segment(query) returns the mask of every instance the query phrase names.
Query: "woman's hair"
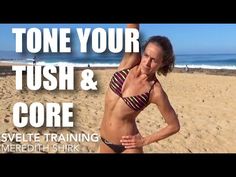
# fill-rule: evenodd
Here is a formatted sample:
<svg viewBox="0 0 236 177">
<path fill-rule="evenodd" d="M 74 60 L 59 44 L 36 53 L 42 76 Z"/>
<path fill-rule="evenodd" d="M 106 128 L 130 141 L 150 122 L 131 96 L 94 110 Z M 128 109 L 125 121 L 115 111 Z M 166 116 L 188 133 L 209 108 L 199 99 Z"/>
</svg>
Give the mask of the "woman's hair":
<svg viewBox="0 0 236 177">
<path fill-rule="evenodd" d="M 150 37 L 148 41 L 147 41 L 143 47 L 143 51 L 144 51 L 148 44 L 151 43 L 155 43 L 162 48 L 163 52 L 163 62 L 162 60 L 163 65 L 157 72 L 159 75 L 162 74 L 165 76 L 167 75 L 167 73 L 172 71 L 174 67 L 175 61 L 175 56 L 174 54 L 172 45 L 170 41 L 167 37 L 163 36 L 154 36 Z"/>
</svg>

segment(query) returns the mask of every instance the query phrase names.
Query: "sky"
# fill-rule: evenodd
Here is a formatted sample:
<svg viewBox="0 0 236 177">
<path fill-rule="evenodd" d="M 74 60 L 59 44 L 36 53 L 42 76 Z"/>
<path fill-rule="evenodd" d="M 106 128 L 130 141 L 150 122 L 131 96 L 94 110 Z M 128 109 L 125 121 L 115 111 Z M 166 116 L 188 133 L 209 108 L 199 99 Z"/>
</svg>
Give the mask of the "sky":
<svg viewBox="0 0 236 177">
<path fill-rule="evenodd" d="M 172 43 L 176 55 L 187 54 L 236 54 L 236 24 L 140 24 L 140 30 L 143 41 L 147 40 L 150 36 L 157 35 L 162 35 L 168 37 Z M 34 28 L 32 27 L 41 28 L 71 28 L 71 31 L 76 33 L 72 36 L 73 45 L 72 49 L 75 53 L 79 55 L 78 48 L 80 47 L 78 37 L 75 29 L 78 28 L 118 28 L 125 28 L 126 24 L 0 24 L 0 51 L 15 51 L 15 34 L 12 33 L 12 28 Z"/>
</svg>

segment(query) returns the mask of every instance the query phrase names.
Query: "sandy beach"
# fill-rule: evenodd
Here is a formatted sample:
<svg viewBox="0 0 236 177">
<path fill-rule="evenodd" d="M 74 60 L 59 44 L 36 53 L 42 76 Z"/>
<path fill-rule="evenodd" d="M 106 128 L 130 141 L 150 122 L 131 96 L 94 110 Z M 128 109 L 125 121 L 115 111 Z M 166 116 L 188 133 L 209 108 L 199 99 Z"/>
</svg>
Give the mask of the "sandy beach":
<svg viewBox="0 0 236 177">
<path fill-rule="evenodd" d="M 169 99 L 177 113 L 180 121 L 181 127 L 180 131 L 176 134 L 168 138 L 144 147 L 144 153 L 236 153 L 236 142 L 235 138 L 236 132 L 236 79 L 235 75 L 236 71 L 225 70 L 221 71 L 198 70 L 190 69 L 189 73 L 181 69 L 177 69 L 166 77 L 162 76 L 158 78 L 164 89 L 168 95 Z M 46 141 L 43 137 L 44 133 L 63 134 L 92 134 L 94 133 L 99 134 L 99 127 L 103 115 L 105 90 L 107 90 L 110 79 L 115 70 L 114 68 L 107 69 L 91 68 L 95 74 L 95 79 L 98 83 L 98 91 L 85 91 L 80 89 L 81 71 L 75 71 L 75 81 L 76 89 L 72 91 L 48 91 L 44 90 L 36 91 L 31 91 L 27 89 L 20 91 L 15 90 L 15 75 L 10 71 L 11 67 L 1 64 L 0 71 L 0 134 L 6 133 L 10 134 L 19 133 L 38 133 L 40 138 L 40 144 L 45 145 L 58 144 L 56 145 L 76 144 L 76 150 L 71 153 L 93 153 L 97 151 L 98 147 L 98 142 L 72 142 L 62 141 L 56 142 Z M 28 104 L 35 102 L 39 102 L 44 104 L 48 102 L 70 102 L 74 103 L 74 128 L 33 128 L 29 126 L 25 128 L 15 128 L 12 121 L 13 111 L 13 105 L 18 102 L 24 102 Z M 137 117 L 137 124 L 141 134 L 145 136 L 157 131 L 166 124 L 155 105 L 150 105 Z M 60 149 L 46 149 L 38 151 L 41 153 L 62 153 L 69 152 L 62 148 Z M 9 144 L 35 144 L 36 142 L 14 142 L 4 142 L 0 141 L 0 145 Z M 0 148 L 0 153 L 6 153 L 4 150 Z M 31 152 L 37 152 L 36 150 Z"/>
</svg>

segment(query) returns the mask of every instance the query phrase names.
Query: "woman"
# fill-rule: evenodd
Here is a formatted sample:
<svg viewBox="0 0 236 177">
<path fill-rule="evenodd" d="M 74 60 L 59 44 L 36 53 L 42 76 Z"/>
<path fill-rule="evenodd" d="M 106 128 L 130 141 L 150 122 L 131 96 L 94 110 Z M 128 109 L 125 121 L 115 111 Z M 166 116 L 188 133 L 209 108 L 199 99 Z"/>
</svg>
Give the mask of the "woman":
<svg viewBox="0 0 236 177">
<path fill-rule="evenodd" d="M 110 84 L 105 97 L 105 110 L 103 119 L 101 124 L 100 133 L 101 137 L 100 150 L 101 153 L 143 153 L 143 146 L 156 142 L 169 136 L 179 131 L 180 128 L 177 116 L 169 101 L 167 96 L 156 77 L 156 72 L 165 75 L 173 69 L 175 57 L 174 56 L 172 46 L 170 42 L 166 37 L 158 36 L 154 36 L 149 39 L 149 41 L 145 44 L 143 54 L 137 53 L 125 53 L 125 54 L 118 68 L 118 70 L 113 76 L 110 82 Z M 155 103 L 167 123 L 166 127 L 151 135 L 144 137 L 140 134 L 135 121 L 137 116 L 150 103 Z M 139 29 L 139 25 L 135 24 L 130 24 L 126 27 Z"/>
</svg>

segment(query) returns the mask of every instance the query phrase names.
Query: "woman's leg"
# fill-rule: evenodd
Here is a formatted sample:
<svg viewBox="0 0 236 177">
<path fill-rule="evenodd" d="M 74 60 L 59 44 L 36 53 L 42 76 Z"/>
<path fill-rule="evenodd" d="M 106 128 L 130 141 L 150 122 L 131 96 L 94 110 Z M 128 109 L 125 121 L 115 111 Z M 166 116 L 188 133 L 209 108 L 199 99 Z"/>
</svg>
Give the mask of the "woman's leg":
<svg viewBox="0 0 236 177">
<path fill-rule="evenodd" d="M 125 153 L 143 153 L 143 148 L 135 148 L 133 149 L 127 149 L 124 151 L 122 152 Z"/>
</svg>

